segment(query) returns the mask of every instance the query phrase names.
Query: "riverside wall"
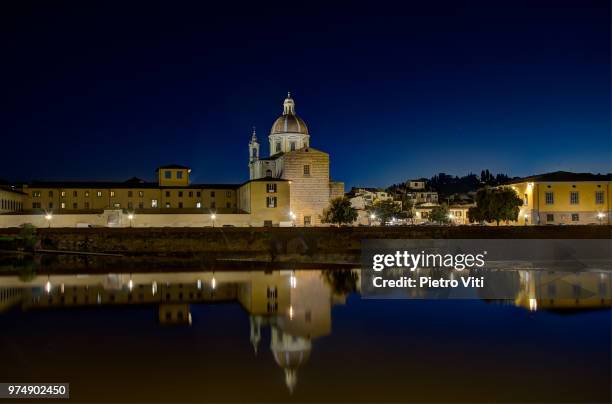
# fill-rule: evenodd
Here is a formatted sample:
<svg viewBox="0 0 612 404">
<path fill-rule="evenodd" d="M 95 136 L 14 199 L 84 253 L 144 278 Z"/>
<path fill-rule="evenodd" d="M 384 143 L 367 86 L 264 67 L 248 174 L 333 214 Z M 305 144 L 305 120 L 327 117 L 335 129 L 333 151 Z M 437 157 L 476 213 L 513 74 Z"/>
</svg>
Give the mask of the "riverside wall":
<svg viewBox="0 0 612 404">
<path fill-rule="evenodd" d="M 263 255 L 271 257 L 286 255 L 359 255 L 362 239 L 416 239 L 439 238 L 470 239 L 512 239 L 516 238 L 539 239 L 603 239 L 612 239 L 612 226 L 596 226 L 436 226 L 376 227 L 345 227 L 241 228 L 210 227 L 206 228 L 37 228 L 34 232 L 33 250 L 41 249 L 130 255 L 187 256 L 214 254 L 249 258 Z M 21 229 L 0 229 L 0 238 L 19 237 Z"/>
</svg>

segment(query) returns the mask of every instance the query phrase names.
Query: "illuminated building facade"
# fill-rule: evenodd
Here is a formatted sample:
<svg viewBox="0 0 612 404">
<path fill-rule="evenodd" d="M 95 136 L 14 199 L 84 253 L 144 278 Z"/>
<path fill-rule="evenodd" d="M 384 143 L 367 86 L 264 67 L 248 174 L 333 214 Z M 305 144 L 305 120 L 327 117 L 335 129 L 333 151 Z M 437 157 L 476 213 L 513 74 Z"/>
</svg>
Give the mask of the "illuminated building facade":
<svg viewBox="0 0 612 404">
<path fill-rule="evenodd" d="M 30 223 L 38 226 L 55 225 L 55 227 L 96 226 L 177 227 L 214 225 L 215 219 L 219 225 L 240 226 L 319 225 L 319 216 L 332 198 L 344 196 L 344 183 L 330 181 L 328 154 L 310 147 L 310 137 L 306 123 L 295 114 L 294 100 L 288 96 L 284 103 L 283 115 L 276 120 L 269 135 L 271 153 L 269 158 L 260 158 L 258 141 L 255 132 L 249 144 L 249 181 L 242 184 L 195 184 L 190 181 L 191 168 L 175 164 L 159 167 L 156 172 L 156 181 L 150 182 L 135 177 L 123 182 L 99 182 L 95 181 L 69 182 L 47 182 L 37 181 L 21 185 L 19 189 L 0 189 L 0 213 L 19 213 L 23 216 L 0 217 L 0 227 L 10 227 Z"/>
<path fill-rule="evenodd" d="M 251 179 L 276 178 L 290 181 L 290 211 L 291 218 L 296 224 L 306 226 L 319 225 L 321 212 L 328 206 L 331 199 L 344 196 L 344 183 L 330 180 L 330 163 L 329 154 L 311 147 L 309 130 L 305 122 L 295 113 L 295 103 L 289 93 L 283 104 L 283 113 L 273 124 L 268 138 L 269 144 L 270 156 L 266 158 L 260 157 L 260 144 L 254 131 L 249 144 L 249 174 Z"/>
<path fill-rule="evenodd" d="M 511 187 L 523 201 L 523 205 L 520 209 L 518 221 L 511 224 L 538 225 L 603 224 L 610 224 L 610 217 L 612 210 L 610 203 L 612 196 L 612 174 L 603 175 L 584 173 L 573 173 L 560 171 L 551 173 L 522 178 L 513 181 L 506 185 Z"/>
</svg>

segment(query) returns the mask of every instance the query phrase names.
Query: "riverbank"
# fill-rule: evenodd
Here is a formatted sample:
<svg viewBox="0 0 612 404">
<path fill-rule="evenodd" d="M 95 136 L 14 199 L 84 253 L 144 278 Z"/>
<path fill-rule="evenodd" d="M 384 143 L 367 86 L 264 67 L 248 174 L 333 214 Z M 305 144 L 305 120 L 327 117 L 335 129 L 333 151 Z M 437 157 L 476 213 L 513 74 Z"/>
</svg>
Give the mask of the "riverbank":
<svg viewBox="0 0 612 404">
<path fill-rule="evenodd" d="M 42 250 L 91 253 L 118 254 L 124 256 L 158 256 L 181 257 L 211 256 L 228 258 L 255 259 L 270 261 L 294 255 L 314 257 L 318 255 L 335 256 L 341 260 L 343 256 L 354 257 L 360 254 L 362 240 L 369 239 L 583 239 L 612 239 L 612 226 L 408 226 L 404 227 L 335 227 L 254 228 L 115 228 L 35 228 L 24 244 L 27 250 Z M 18 245 L 17 241 L 25 232 L 21 229 L 1 229 L 0 236 L 3 244 L 0 249 L 7 250 Z"/>
</svg>

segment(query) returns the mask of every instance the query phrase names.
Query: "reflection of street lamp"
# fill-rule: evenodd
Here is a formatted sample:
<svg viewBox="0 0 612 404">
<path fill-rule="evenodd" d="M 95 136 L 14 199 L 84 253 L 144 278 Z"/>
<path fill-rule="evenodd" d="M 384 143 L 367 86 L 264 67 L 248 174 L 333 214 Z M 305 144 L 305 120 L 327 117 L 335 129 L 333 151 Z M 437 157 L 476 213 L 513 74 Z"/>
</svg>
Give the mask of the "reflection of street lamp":
<svg viewBox="0 0 612 404">
<path fill-rule="evenodd" d="M 45 216 L 45 218 L 48 222 L 48 226 L 50 229 L 51 225 L 51 220 L 53 219 L 53 215 L 50 213 L 46 213 Z"/>
<path fill-rule="evenodd" d="M 598 212 L 597 214 L 597 218 L 599 219 L 600 224 L 602 224 L 603 219 L 605 216 L 606 215 L 602 212 Z"/>
<path fill-rule="evenodd" d="M 133 213 L 129 213 L 128 216 L 129 221 L 130 219 L 130 227 L 133 227 L 133 223 L 132 223 L 134 218 L 134 214 Z"/>
<path fill-rule="evenodd" d="M 529 301 L 529 310 L 532 311 L 537 311 L 537 299 L 533 298 L 530 298 Z"/>
<path fill-rule="evenodd" d="M 291 288 L 296 288 L 297 286 L 297 279 L 295 275 L 295 271 L 294 273 L 293 271 L 290 277 L 290 284 Z"/>
<path fill-rule="evenodd" d="M 216 214 L 213 213 L 212 215 L 211 213 L 212 227 L 215 227 Z"/>
</svg>

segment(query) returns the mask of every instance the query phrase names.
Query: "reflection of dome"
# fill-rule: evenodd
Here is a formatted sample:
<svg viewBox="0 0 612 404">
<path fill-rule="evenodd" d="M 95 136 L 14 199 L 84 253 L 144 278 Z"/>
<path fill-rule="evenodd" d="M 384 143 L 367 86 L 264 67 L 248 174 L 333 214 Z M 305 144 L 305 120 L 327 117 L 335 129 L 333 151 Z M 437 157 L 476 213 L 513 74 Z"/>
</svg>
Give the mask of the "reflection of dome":
<svg viewBox="0 0 612 404">
<path fill-rule="evenodd" d="M 297 369 L 309 360 L 311 349 L 311 341 L 305 338 L 293 336 L 285 333 L 276 327 L 272 327 L 272 337 L 271 348 L 276 362 L 285 372 L 285 382 L 290 392 L 292 393 L 297 383 Z"/>
<path fill-rule="evenodd" d="M 295 369 L 299 367 L 309 359 L 310 353 L 310 342 L 309 345 L 308 350 L 302 350 L 290 351 L 286 350 L 272 351 L 276 362 L 280 367 L 285 368 Z"/>
<path fill-rule="evenodd" d="M 309 134 L 308 129 L 304 121 L 300 117 L 295 114 L 295 104 L 289 93 L 284 102 L 284 106 L 283 115 L 276 119 L 271 129 L 270 134 L 290 133 Z"/>
</svg>

